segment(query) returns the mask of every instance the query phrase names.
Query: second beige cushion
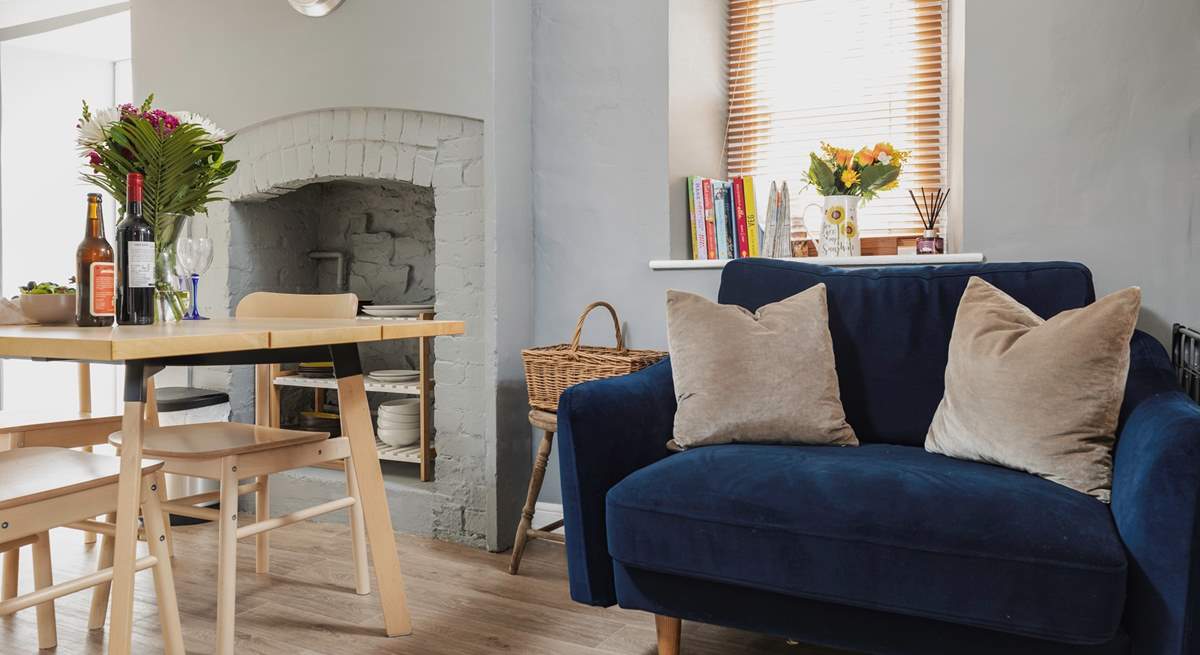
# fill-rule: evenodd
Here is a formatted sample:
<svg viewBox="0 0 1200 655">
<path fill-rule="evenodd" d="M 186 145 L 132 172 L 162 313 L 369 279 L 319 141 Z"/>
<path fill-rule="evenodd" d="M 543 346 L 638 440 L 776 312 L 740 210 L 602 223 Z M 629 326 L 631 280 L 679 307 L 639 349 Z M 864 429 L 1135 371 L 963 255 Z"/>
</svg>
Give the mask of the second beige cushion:
<svg viewBox="0 0 1200 655">
<path fill-rule="evenodd" d="M 1086 307 L 1067 311 L 1045 320 L 981 278 L 970 278 L 957 312 L 950 343 L 944 394 L 924 443 L 927 451 L 962 459 L 985 462 L 1032 473 L 1108 502 L 1110 496 L 1113 443 L 1129 365 L 1129 343 L 1140 308 L 1140 289 L 1131 288 L 1113 293 Z"/>
<path fill-rule="evenodd" d="M 820 284 L 784 300 L 764 306 L 756 314 L 736 305 L 721 305 L 695 294 L 672 290 L 667 293 L 668 338 L 677 404 L 674 426 L 674 442 L 682 447 L 730 443 L 785 443 L 827 445 L 858 445 L 855 433 L 846 421 L 841 402 L 828 319 L 825 285 Z"/>
</svg>

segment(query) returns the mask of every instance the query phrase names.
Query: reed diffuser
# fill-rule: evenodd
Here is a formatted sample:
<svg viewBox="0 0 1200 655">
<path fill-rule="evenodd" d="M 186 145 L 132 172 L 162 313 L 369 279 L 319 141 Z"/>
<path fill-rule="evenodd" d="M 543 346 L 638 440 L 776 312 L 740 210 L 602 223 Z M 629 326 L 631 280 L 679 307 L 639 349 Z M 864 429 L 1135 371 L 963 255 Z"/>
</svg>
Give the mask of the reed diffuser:
<svg viewBox="0 0 1200 655">
<path fill-rule="evenodd" d="M 923 235 L 916 240 L 916 254 L 944 254 L 944 238 L 938 235 L 937 224 L 943 207 L 949 195 L 949 189 L 940 189 L 927 193 L 923 187 L 920 189 L 922 198 L 919 202 L 910 189 L 909 193 L 920 217 L 924 228 Z"/>
</svg>

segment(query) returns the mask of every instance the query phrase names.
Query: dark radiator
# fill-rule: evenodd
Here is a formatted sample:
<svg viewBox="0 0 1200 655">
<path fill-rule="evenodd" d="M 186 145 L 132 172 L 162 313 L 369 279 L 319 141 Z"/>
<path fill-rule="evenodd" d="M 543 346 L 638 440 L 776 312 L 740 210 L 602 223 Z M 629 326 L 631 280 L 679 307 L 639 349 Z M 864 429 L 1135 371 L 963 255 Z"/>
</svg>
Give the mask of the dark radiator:
<svg viewBox="0 0 1200 655">
<path fill-rule="evenodd" d="M 1200 403 L 1200 332 L 1176 323 L 1173 327 L 1172 344 L 1172 360 L 1180 384 L 1192 399 Z"/>
</svg>

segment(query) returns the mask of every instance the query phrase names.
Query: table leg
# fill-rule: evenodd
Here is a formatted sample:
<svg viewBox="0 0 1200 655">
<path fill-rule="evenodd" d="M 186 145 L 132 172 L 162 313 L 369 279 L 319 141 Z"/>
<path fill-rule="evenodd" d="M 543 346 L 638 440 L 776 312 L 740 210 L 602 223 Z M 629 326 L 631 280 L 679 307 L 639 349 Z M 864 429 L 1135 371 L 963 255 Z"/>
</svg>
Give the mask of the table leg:
<svg viewBox="0 0 1200 655">
<path fill-rule="evenodd" d="M 146 394 L 145 366 L 137 362 L 126 362 L 121 457 L 116 518 L 115 541 L 110 603 L 109 655 L 127 655 L 131 652 L 135 566 L 142 477 L 142 436 Z"/>
<path fill-rule="evenodd" d="M 341 344 L 330 347 L 337 383 L 342 432 L 349 440 L 354 473 L 361 499 L 362 508 L 385 621 L 386 633 L 390 636 L 408 635 L 412 632 L 411 623 L 381 469 L 375 445 L 375 437 L 371 421 L 357 344 Z"/>
</svg>

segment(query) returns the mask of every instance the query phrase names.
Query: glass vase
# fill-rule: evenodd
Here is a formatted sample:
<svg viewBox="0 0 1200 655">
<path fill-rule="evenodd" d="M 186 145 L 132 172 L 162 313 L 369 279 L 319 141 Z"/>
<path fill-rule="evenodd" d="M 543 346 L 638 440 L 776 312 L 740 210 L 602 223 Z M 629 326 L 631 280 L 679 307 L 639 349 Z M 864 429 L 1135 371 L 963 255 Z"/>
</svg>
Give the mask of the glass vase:
<svg viewBox="0 0 1200 655">
<path fill-rule="evenodd" d="M 185 314 L 185 305 L 187 294 L 177 286 L 178 278 L 176 271 L 176 255 L 174 243 L 166 244 L 156 243 L 155 277 L 156 321 L 181 321 Z"/>
</svg>

